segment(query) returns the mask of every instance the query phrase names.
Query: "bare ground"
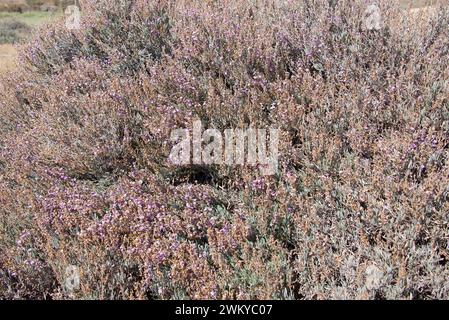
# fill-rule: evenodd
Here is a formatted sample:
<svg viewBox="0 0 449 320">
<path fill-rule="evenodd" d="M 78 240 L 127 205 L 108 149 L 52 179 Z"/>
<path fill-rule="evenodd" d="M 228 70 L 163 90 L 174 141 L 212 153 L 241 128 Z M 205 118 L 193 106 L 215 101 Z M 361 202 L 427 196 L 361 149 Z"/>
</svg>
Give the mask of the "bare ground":
<svg viewBox="0 0 449 320">
<path fill-rule="evenodd" d="M 10 70 L 14 69 L 15 65 L 16 65 L 17 53 L 16 49 L 13 45 L 9 44 L 4 44 L 0 45 L 0 72 L 10 71 Z"/>
</svg>

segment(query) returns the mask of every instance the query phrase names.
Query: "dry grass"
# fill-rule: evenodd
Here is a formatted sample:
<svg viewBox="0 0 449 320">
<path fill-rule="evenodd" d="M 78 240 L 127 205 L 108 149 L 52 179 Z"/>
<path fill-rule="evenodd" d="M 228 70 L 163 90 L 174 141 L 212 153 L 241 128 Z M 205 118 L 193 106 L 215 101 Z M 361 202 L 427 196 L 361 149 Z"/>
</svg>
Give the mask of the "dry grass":
<svg viewBox="0 0 449 320">
<path fill-rule="evenodd" d="M 28 10 L 29 7 L 25 0 L 0 0 L 0 12 L 22 12 Z"/>
<path fill-rule="evenodd" d="M 410 9 L 410 13 L 416 17 L 418 18 L 420 16 L 424 16 L 435 11 L 432 7 L 428 6 L 426 7 L 414 8 Z"/>
<path fill-rule="evenodd" d="M 0 45 L 0 72 L 9 71 L 15 67 L 17 51 L 12 45 L 7 44 L 5 45 Z M 48 22 L 52 17 L 45 13 L 35 12 L 37 13 L 30 12 L 16 16 L 12 17 L 24 22 L 32 26 L 37 26 L 43 22 Z M 424 12 L 428 12 L 430 7 L 426 6 L 429 2 L 425 0 L 412 1 L 408 0 L 401 0 L 402 4 L 404 8 L 413 7 L 410 11 L 412 14 L 419 15 Z M 9 18 L 9 16 L 6 16 L 4 12 L 3 15 L 0 15 L 0 20 Z M 4 3 L 9 2 L 0 0 L 0 3 Z"/>
</svg>

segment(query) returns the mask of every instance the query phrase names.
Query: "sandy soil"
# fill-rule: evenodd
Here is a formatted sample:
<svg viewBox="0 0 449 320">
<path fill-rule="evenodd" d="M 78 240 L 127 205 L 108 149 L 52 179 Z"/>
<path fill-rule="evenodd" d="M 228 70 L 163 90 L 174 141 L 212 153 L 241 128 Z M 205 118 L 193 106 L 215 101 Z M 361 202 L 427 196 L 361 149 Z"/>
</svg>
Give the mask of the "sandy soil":
<svg viewBox="0 0 449 320">
<path fill-rule="evenodd" d="M 14 46 L 9 44 L 4 44 L 0 45 L 0 72 L 8 71 L 13 69 L 15 67 L 17 54 L 16 50 Z"/>
</svg>

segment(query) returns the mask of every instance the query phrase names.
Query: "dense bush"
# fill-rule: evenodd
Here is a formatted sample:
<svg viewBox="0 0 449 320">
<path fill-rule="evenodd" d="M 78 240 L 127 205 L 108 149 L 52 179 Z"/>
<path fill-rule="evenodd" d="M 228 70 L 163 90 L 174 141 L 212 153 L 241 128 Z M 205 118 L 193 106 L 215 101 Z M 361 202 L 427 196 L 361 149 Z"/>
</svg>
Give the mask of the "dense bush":
<svg viewBox="0 0 449 320">
<path fill-rule="evenodd" d="M 26 33 L 30 31 L 30 28 L 25 24 L 19 21 L 13 20 L 6 20 L 4 21 L 0 21 L 0 44 L 11 43 L 16 43 L 23 39 Z"/>
<path fill-rule="evenodd" d="M 27 4 L 30 9 L 47 11 L 56 8 L 64 8 L 68 6 L 69 5 L 79 4 L 79 1 L 75 0 L 26 0 Z"/>
<path fill-rule="evenodd" d="M 449 106 L 448 102 L 449 10 L 447 4 L 422 16 L 411 16 L 389 1 L 378 1 L 383 19 L 380 31 L 364 28 L 366 1 L 216 1 L 90 0 L 82 2 L 83 14 L 81 30 L 67 31 L 63 20 L 40 32 L 36 40 L 23 48 L 20 69 L 0 81 L 0 298 L 87 298 L 104 299 L 229 298 L 320 299 L 327 298 L 449 298 L 449 183 Z M 252 167 L 193 166 L 175 167 L 168 162 L 171 129 L 189 127 L 195 118 L 214 128 L 277 127 L 282 129 L 278 175 L 260 177 Z M 65 285 L 69 265 L 80 268 L 80 287 L 70 292 Z"/>
<path fill-rule="evenodd" d="M 22 12 L 30 8 L 25 0 L 1 0 L 0 3 L 0 12 Z"/>
</svg>

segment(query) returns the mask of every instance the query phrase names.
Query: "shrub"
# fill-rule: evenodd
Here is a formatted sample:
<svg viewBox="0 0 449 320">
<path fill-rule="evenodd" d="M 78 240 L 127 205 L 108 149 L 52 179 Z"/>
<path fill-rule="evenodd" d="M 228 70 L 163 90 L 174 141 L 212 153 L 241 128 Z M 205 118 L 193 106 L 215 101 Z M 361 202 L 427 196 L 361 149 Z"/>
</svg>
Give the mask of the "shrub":
<svg viewBox="0 0 449 320">
<path fill-rule="evenodd" d="M 25 32 L 29 32 L 30 28 L 25 24 L 21 22 L 14 20 L 7 20 L 3 21 L 0 21 L 0 44 L 11 43 L 16 43 L 23 39 Z"/>
<path fill-rule="evenodd" d="M 0 101 L 0 295 L 7 298 L 49 298 L 142 299 L 149 298 L 234 299 L 413 298 L 448 298 L 448 212 L 449 138 L 448 71 L 449 8 L 446 3 L 415 21 L 391 1 L 377 1 L 383 16 L 381 30 L 367 30 L 364 26 L 365 1 L 340 2 L 328 1 L 164 1 L 84 0 L 81 30 L 67 31 L 62 20 L 53 24 L 22 49 L 20 70 L 1 79 Z M 262 178 L 250 167 L 194 166 L 175 167 L 168 162 L 171 129 L 190 127 L 194 118 L 217 129 L 271 126 L 281 128 L 279 174 Z M 79 268 L 81 283 L 76 290 L 68 290 L 66 269 L 71 266 Z"/>
</svg>

